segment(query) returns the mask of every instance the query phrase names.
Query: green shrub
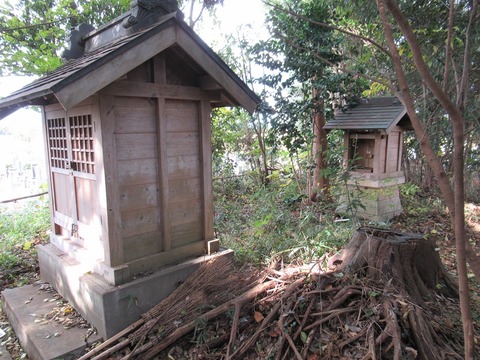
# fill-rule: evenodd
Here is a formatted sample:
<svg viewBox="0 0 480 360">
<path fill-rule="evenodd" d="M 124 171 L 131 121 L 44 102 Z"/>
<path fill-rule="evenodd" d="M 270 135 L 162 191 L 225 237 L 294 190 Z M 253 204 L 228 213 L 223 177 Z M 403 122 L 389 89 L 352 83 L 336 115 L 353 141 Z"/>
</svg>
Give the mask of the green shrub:
<svg viewBox="0 0 480 360">
<path fill-rule="evenodd" d="M 1 205 L 0 210 L 0 267 L 7 269 L 12 268 L 22 260 L 18 257 L 18 253 L 22 251 L 34 251 L 34 244 L 46 241 L 50 224 L 50 219 L 48 206 L 48 202 L 44 197 L 33 201 L 24 202 L 20 204 Z"/>
<path fill-rule="evenodd" d="M 294 261 L 303 261 L 308 262 L 321 258 L 325 253 L 336 251 L 351 238 L 352 226 L 348 223 L 335 223 L 333 207 L 329 205 L 323 205 L 319 203 L 306 204 L 304 194 L 300 194 L 296 183 L 280 177 L 274 177 L 268 186 L 253 186 L 247 184 L 248 180 L 244 178 L 242 186 L 238 183 L 239 178 L 234 179 L 236 185 L 215 182 L 214 186 L 215 224 L 217 235 L 221 242 L 222 246 L 233 249 L 237 260 L 257 264 L 267 264 L 273 260 L 281 258 L 284 262 Z M 231 191 L 235 188 L 243 191 Z"/>
</svg>

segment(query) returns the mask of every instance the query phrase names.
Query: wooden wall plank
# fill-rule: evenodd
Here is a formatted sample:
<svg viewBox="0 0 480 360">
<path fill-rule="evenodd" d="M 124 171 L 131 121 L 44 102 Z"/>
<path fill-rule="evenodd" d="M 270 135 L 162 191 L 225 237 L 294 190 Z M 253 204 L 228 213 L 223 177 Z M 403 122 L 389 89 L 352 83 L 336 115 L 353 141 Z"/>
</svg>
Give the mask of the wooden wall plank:
<svg viewBox="0 0 480 360">
<path fill-rule="evenodd" d="M 197 178 L 192 178 L 172 180 L 169 181 L 169 198 L 171 202 L 176 202 L 180 201 L 200 199 L 201 197 L 201 182 L 199 177 L 195 177 Z"/>
<path fill-rule="evenodd" d="M 169 180 L 173 180 L 187 178 L 194 178 L 199 176 L 200 172 L 200 160 L 199 155 L 186 155 L 182 156 L 176 156 L 168 157 L 168 176 Z"/>
<path fill-rule="evenodd" d="M 386 173 L 397 172 L 398 159 L 397 157 L 400 149 L 398 149 L 400 133 L 396 131 L 392 131 L 388 136 L 387 150 L 386 169 Z"/>
<path fill-rule="evenodd" d="M 170 204 L 170 222 L 172 226 L 194 222 L 202 220 L 202 200 L 188 200 L 186 201 L 176 202 Z"/>
<path fill-rule="evenodd" d="M 386 139 L 384 137 L 382 140 L 382 136 L 380 132 L 376 132 L 375 135 L 375 141 L 374 146 L 375 146 L 373 150 L 374 156 L 373 161 L 374 159 L 373 173 L 378 175 L 379 174 L 384 173 L 385 169 L 384 167 L 385 151 L 385 143 Z"/>
<path fill-rule="evenodd" d="M 142 234 L 124 238 L 125 254 L 125 261 L 128 262 L 133 261 L 150 256 L 157 253 L 161 252 L 161 235 L 159 231 L 155 231 L 149 232 Z"/>
<path fill-rule="evenodd" d="M 153 207 L 145 208 L 128 211 L 121 211 L 122 227 L 122 235 L 124 239 L 132 236 L 136 236 L 142 234 L 155 231 L 158 231 L 159 208 L 155 206 Z"/>
<path fill-rule="evenodd" d="M 174 156 L 185 155 L 194 155 L 198 154 L 199 150 L 199 137 L 198 132 L 177 132 L 173 133 L 171 132 L 167 134 L 167 153 L 176 155 Z"/>
<path fill-rule="evenodd" d="M 73 218 L 74 214 L 74 195 L 71 189 L 70 182 L 71 180 L 69 174 L 61 174 L 57 172 L 52 173 L 53 178 L 54 198 L 55 210 L 64 214 Z"/>
<path fill-rule="evenodd" d="M 120 206 L 122 211 L 126 211 L 131 210 L 140 209 L 145 207 L 158 206 L 158 191 L 159 193 L 158 183 L 154 183 L 150 184 L 144 184 L 127 186 L 123 186 L 119 187 L 119 192 Z"/>
<path fill-rule="evenodd" d="M 181 101 L 167 100 L 166 103 L 167 129 L 166 127 L 167 132 L 198 132 L 199 128 L 198 120 L 198 103 L 191 101 Z"/>
<path fill-rule="evenodd" d="M 139 133 L 135 134 L 129 133 L 127 134 L 116 134 L 117 154 L 117 159 L 120 160 L 145 159 L 157 157 L 157 137 L 156 133 Z"/>
<path fill-rule="evenodd" d="M 203 229 L 202 220 L 197 221 L 183 224 L 172 226 L 172 238 L 175 238 L 174 248 L 176 248 L 203 240 Z"/>
<path fill-rule="evenodd" d="M 75 179 L 75 189 L 77 212 L 77 216 L 78 220 L 87 225 L 93 224 L 96 211 L 97 195 L 95 181 L 89 179 L 77 177 Z"/>
<path fill-rule="evenodd" d="M 138 159 L 117 161 L 117 165 L 118 183 L 119 186 L 125 186 L 143 184 L 150 184 L 156 182 L 158 173 L 157 168 L 158 164 L 156 158 L 152 158 L 148 159 Z M 118 192 L 115 196 L 118 197 Z"/>
<path fill-rule="evenodd" d="M 149 99 L 144 99 L 136 98 L 134 102 L 129 99 L 121 97 L 118 101 L 124 101 L 124 105 L 116 104 L 113 108 L 116 120 L 115 125 L 115 133 L 156 133 L 155 114 L 155 107 Z"/>
</svg>

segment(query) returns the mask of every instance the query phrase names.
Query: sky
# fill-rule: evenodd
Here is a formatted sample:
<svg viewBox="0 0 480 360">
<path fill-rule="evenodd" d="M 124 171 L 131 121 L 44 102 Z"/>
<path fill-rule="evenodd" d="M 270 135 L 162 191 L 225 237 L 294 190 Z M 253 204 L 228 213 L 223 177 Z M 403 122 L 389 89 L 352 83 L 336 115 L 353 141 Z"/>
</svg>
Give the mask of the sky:
<svg viewBox="0 0 480 360">
<path fill-rule="evenodd" d="M 26 108 L 18 110 L 9 116 L 0 121 L 0 129 L 7 128 L 13 133 L 17 134 L 23 130 L 35 130 L 39 129 L 41 132 L 41 114 L 30 109 Z M 9 76 L 7 77 L 0 77 L 0 97 L 4 97 L 35 80 L 31 77 L 13 76 Z"/>
<path fill-rule="evenodd" d="M 239 26 L 249 24 L 260 32 L 266 32 L 263 25 L 265 17 L 265 8 L 261 0 L 224 0 L 224 5 L 217 7 L 216 14 L 221 23 L 220 28 L 221 33 L 224 34 L 234 33 Z M 198 29 L 199 34 L 206 43 L 212 46 L 215 42 L 219 41 L 221 37 L 218 30 L 212 27 L 210 32 L 208 26 L 209 21 L 205 18 L 205 24 Z"/>
</svg>

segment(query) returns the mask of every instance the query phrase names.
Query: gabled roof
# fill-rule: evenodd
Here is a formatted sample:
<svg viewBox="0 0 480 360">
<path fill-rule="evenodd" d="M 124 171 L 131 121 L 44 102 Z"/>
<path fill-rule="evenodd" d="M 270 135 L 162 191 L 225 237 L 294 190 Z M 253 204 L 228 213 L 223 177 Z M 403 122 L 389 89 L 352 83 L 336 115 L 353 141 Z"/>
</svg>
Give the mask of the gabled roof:
<svg viewBox="0 0 480 360">
<path fill-rule="evenodd" d="M 398 125 L 407 129 L 411 128 L 410 120 L 405 107 L 396 97 L 380 97 L 361 100 L 360 104 L 344 112 L 338 112 L 323 128 L 327 130 L 335 129 L 364 131 L 376 131 L 380 130 L 389 133 L 392 128 Z"/>
<path fill-rule="evenodd" d="M 252 113 L 260 102 L 259 98 L 198 36 L 182 19 L 176 12 L 162 17 L 155 25 L 148 28 L 120 38 L 104 45 L 76 59 L 70 61 L 54 71 L 0 100 L 0 119 L 22 107 L 30 105 L 45 105 L 51 103 L 54 97 L 65 109 L 71 108 L 151 58 L 172 46 L 178 46 L 202 68 L 206 75 L 210 76 L 233 105 L 240 105 Z"/>
</svg>

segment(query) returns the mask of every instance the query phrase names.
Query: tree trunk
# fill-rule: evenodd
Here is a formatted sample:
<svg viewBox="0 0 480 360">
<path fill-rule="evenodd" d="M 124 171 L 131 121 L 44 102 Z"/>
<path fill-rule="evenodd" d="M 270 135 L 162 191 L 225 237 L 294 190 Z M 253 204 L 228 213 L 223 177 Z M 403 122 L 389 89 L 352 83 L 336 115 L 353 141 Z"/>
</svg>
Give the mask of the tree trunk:
<svg viewBox="0 0 480 360">
<path fill-rule="evenodd" d="M 316 105 L 313 115 L 313 131 L 314 135 L 313 150 L 313 156 L 315 160 L 315 164 L 313 176 L 313 188 L 311 192 L 311 201 L 316 201 L 319 194 L 323 198 L 328 199 L 330 195 L 329 192 L 329 178 L 324 174 L 328 166 L 327 159 L 327 146 L 328 148 L 327 134 L 323 127 L 326 122 L 325 116 L 323 110 L 323 101 L 318 98 L 318 90 L 314 87 L 312 95 Z"/>
<path fill-rule="evenodd" d="M 415 131 L 420 140 L 420 144 L 436 176 L 446 204 L 451 214 L 453 224 L 455 228 L 455 235 L 457 262 L 457 268 L 459 279 L 462 320 L 464 332 L 465 358 L 469 360 L 473 359 L 474 341 L 466 263 L 467 256 L 471 256 L 465 236 L 464 207 L 463 146 L 464 137 L 463 130 L 464 123 L 462 110 L 464 103 L 466 86 L 468 79 L 469 31 L 476 14 L 476 2 L 474 2 L 466 38 L 464 72 L 461 81 L 460 91 L 457 95 L 457 105 L 453 104 L 448 95 L 434 78 L 424 60 L 422 52 L 413 30 L 408 21 L 394 0 L 376 0 L 389 46 L 392 53 L 392 60 L 400 87 L 404 95 L 403 100 Z M 432 149 L 422 125 L 417 118 L 402 63 L 393 37 L 392 30 L 387 18 L 385 6 L 387 7 L 408 42 L 417 71 L 449 116 L 453 125 L 454 135 L 454 153 L 455 169 L 454 173 L 455 191 L 453 191 L 443 168 L 437 156 L 431 153 Z M 472 259 L 478 271 L 478 258 Z M 475 273 L 477 280 L 479 274 Z"/>
</svg>

